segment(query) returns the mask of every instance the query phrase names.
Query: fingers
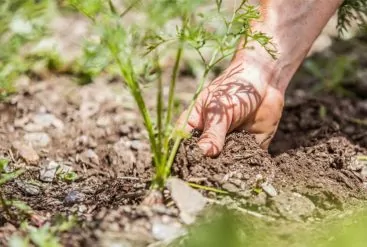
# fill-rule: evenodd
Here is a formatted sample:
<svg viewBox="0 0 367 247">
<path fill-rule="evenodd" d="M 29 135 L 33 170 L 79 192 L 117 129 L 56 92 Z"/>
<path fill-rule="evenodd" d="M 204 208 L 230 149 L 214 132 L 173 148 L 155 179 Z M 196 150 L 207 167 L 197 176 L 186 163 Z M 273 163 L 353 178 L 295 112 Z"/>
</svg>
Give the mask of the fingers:
<svg viewBox="0 0 367 247">
<path fill-rule="evenodd" d="M 202 115 L 202 95 L 200 95 L 192 111 L 191 112 L 189 117 L 187 119 L 188 110 L 185 110 L 180 116 L 177 122 L 177 126 L 184 129 L 185 131 L 189 133 L 194 129 L 202 130 L 204 126 Z"/>
<path fill-rule="evenodd" d="M 221 101 L 217 100 L 213 100 L 205 109 L 203 120 L 205 121 L 204 130 L 202 135 L 198 143 L 199 146 L 203 152 L 203 154 L 210 157 L 214 157 L 218 155 L 222 150 L 225 142 L 225 138 L 230 126 L 232 114 L 231 112 L 231 108 L 228 108 L 228 102 L 223 102 L 223 100 L 228 101 L 224 98 L 222 98 Z"/>
<path fill-rule="evenodd" d="M 253 121 L 249 122 L 247 126 L 242 126 L 246 129 L 250 131 L 249 132 L 254 134 L 256 140 L 259 144 L 262 149 L 267 149 L 277 130 L 279 122 L 281 117 L 284 104 L 284 95 L 278 91 L 274 89 L 270 88 L 267 93 L 264 99 L 254 117 Z"/>
</svg>

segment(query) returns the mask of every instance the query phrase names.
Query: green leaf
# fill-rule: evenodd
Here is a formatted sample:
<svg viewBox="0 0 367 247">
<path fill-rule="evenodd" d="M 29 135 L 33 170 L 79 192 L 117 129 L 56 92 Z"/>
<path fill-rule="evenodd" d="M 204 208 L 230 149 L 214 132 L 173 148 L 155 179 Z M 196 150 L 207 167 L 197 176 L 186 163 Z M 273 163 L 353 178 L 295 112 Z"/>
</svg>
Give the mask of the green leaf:
<svg viewBox="0 0 367 247">
<path fill-rule="evenodd" d="M 14 179 L 15 178 L 16 178 L 25 172 L 25 170 L 21 169 L 20 169 L 16 171 L 11 173 L 3 174 L 0 176 L 0 185 L 2 185 Z"/>
<path fill-rule="evenodd" d="M 0 173 L 5 172 L 5 170 L 9 163 L 9 160 L 5 158 L 0 158 Z"/>
</svg>

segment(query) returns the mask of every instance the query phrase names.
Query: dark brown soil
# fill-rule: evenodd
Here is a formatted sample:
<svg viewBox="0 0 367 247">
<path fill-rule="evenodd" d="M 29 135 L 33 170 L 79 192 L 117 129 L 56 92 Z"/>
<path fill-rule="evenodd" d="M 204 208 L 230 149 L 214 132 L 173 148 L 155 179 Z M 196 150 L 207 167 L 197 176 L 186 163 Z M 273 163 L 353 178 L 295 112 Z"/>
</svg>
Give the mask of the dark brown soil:
<svg viewBox="0 0 367 247">
<path fill-rule="evenodd" d="M 322 101 L 316 99 L 298 98 L 299 103 L 287 106 L 277 135 L 271 146 L 272 156 L 266 151 L 259 149 L 253 138 L 246 133 L 233 133 L 228 136 L 223 152 L 215 159 L 203 157 L 196 144 L 198 133 L 191 139 L 184 142 L 180 149 L 174 169 L 175 174 L 187 180 L 206 186 L 218 188 L 232 188 L 237 194 L 246 196 L 245 191 L 252 190 L 260 183 L 265 181 L 271 184 L 278 190 L 294 191 L 306 196 L 318 206 L 323 209 L 342 208 L 345 203 L 353 202 L 353 199 L 361 199 L 366 198 L 365 178 L 354 168 L 357 157 L 366 153 L 367 127 L 360 124 L 349 122 L 346 118 L 356 118 L 363 117 L 362 112 L 356 111 L 352 113 L 342 109 L 346 103 L 353 104 L 351 100 L 345 100 L 340 104 L 334 101 L 332 108 Z M 322 118 L 318 116 L 321 103 L 328 110 L 343 112 L 344 115 L 330 114 Z M 342 131 L 348 129 L 348 134 Z M 251 193 L 246 193 L 249 198 Z"/>
</svg>

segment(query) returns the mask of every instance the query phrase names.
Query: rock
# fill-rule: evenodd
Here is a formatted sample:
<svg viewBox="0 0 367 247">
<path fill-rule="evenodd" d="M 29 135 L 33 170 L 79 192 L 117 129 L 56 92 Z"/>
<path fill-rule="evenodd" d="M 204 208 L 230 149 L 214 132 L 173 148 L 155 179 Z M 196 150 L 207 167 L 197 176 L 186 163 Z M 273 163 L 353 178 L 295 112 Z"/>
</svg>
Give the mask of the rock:
<svg viewBox="0 0 367 247">
<path fill-rule="evenodd" d="M 262 185 L 261 183 L 261 188 L 263 189 L 266 194 L 272 197 L 274 197 L 278 195 L 278 194 L 275 188 L 269 183 L 263 183 Z"/>
<path fill-rule="evenodd" d="M 32 118 L 33 122 L 37 125 L 42 126 L 42 128 L 46 128 L 52 126 L 53 126 L 58 129 L 63 129 L 64 127 L 64 125 L 62 121 L 54 116 L 53 114 L 45 113 L 39 113 Z"/>
<path fill-rule="evenodd" d="M 92 140 L 94 139 L 90 137 L 85 135 L 81 135 L 83 136 L 79 136 L 76 140 L 76 144 L 79 146 L 93 148 L 97 147 L 97 145 L 96 141 Z"/>
<path fill-rule="evenodd" d="M 178 224 L 164 224 L 160 222 L 154 222 L 152 225 L 152 233 L 155 239 L 156 239 L 160 241 L 166 241 L 168 242 L 177 238 L 181 236 L 186 233 L 185 232 L 184 229 Z"/>
<path fill-rule="evenodd" d="M 175 202 L 181 213 L 184 213 L 192 216 L 196 216 L 199 212 L 203 210 L 206 204 L 206 200 L 201 193 L 196 190 L 192 188 L 183 181 L 179 179 L 173 177 L 168 179 L 167 186 L 171 194 L 172 198 Z"/>
<path fill-rule="evenodd" d="M 98 112 L 100 107 L 99 104 L 93 102 L 89 102 L 85 101 L 87 102 L 83 102 L 80 107 L 80 116 L 82 119 L 86 119 L 94 115 Z"/>
<path fill-rule="evenodd" d="M 130 145 L 131 149 L 137 151 L 143 148 L 142 142 L 138 140 L 132 140 L 130 143 Z"/>
<path fill-rule="evenodd" d="M 84 193 L 73 190 L 72 190 L 65 196 L 64 200 L 64 204 L 68 206 L 71 206 L 77 203 L 83 202 L 85 198 L 85 194 Z"/>
<path fill-rule="evenodd" d="M 12 143 L 13 148 L 18 152 L 21 157 L 29 164 L 36 164 L 39 160 L 40 159 L 37 153 L 30 145 L 25 145 L 27 144 L 17 141 Z"/>
<path fill-rule="evenodd" d="M 33 147 L 38 148 L 43 148 L 47 146 L 48 146 L 51 141 L 50 137 L 46 133 L 42 132 L 37 132 L 33 133 L 29 133 L 25 134 L 24 138 L 25 142 L 26 142 L 32 145 Z"/>
<path fill-rule="evenodd" d="M 312 201 L 305 197 L 300 194 L 292 192 L 284 192 L 286 193 L 281 193 L 277 196 L 272 198 L 272 203 L 275 208 L 279 213 L 281 215 L 285 218 L 289 220 L 296 221 L 301 221 L 309 217 L 314 213 L 315 207 Z"/>
<path fill-rule="evenodd" d="M 222 188 L 227 191 L 231 193 L 236 193 L 240 191 L 240 188 L 239 188 L 235 185 L 231 183 L 226 183 L 222 185 Z"/>
<path fill-rule="evenodd" d="M 122 125 L 121 127 L 120 125 L 119 132 L 123 135 L 127 135 L 133 131 L 129 128 L 131 127 L 127 125 Z"/>
<path fill-rule="evenodd" d="M 90 163 L 94 164 L 99 165 L 99 158 L 97 154 L 91 149 L 87 149 L 89 150 L 86 150 L 80 154 L 79 158 L 82 162 L 87 164 Z"/>
<path fill-rule="evenodd" d="M 40 173 L 40 180 L 44 182 L 52 182 L 56 175 L 57 170 L 59 166 L 59 164 L 54 161 L 50 161 L 48 164 L 41 168 Z"/>
<path fill-rule="evenodd" d="M 15 182 L 17 186 L 22 192 L 23 193 L 28 196 L 36 196 L 40 194 L 41 192 L 40 188 L 37 186 L 33 184 L 26 182 L 18 180 L 15 181 Z"/>
</svg>

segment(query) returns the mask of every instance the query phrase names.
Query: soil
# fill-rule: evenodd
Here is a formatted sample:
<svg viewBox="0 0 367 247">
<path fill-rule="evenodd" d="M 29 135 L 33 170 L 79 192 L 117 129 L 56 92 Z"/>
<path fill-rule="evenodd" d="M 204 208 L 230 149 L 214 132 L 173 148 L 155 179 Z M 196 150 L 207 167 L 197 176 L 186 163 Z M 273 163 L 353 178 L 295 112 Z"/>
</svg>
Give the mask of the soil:
<svg viewBox="0 0 367 247">
<path fill-rule="evenodd" d="M 117 82 L 105 83 L 105 77 L 92 84 L 80 88 L 67 76 L 53 76 L 43 81 L 33 77 L 19 93 L 0 103 L 0 156 L 10 159 L 10 169 L 26 169 L 25 173 L 5 185 L 2 190 L 5 198 L 21 200 L 33 209 L 32 216 L 43 222 L 53 221 L 59 214 L 77 216 L 82 225 L 60 236 L 66 246 L 85 246 L 99 240 L 99 246 L 112 246 L 104 240 L 133 238 L 137 246 L 144 246 L 155 241 L 150 234 L 154 220 L 181 224 L 178 210 L 167 203 L 161 207 L 139 206 L 148 191 L 153 173 L 146 134 L 143 130 L 141 121 L 126 90 L 121 90 L 121 84 Z M 363 202 L 367 197 L 365 165 L 358 157 L 367 154 L 367 96 L 358 89 L 359 97 L 349 98 L 326 93 L 314 95 L 309 89 L 307 77 L 303 76 L 304 83 L 294 82 L 295 87 L 288 92 L 283 116 L 276 136 L 268 152 L 260 149 L 251 136 L 245 132 L 238 132 L 228 135 L 223 152 L 215 159 L 203 157 L 196 144 L 199 133 L 195 132 L 192 138 L 182 143 L 173 168 L 173 175 L 198 185 L 207 186 L 209 190 L 199 190 L 207 197 L 218 202 L 227 197 L 210 191 L 210 187 L 229 192 L 232 198 L 237 198 L 241 208 L 273 218 L 302 221 L 312 218 L 322 218 L 332 210 L 342 211 L 346 207 Z M 71 169 L 79 176 L 74 182 L 68 182 L 58 176 L 53 177 L 50 182 L 41 181 L 42 169 L 52 161 Z M 12 233 L 23 233 L 16 223 L 1 212 L 0 223 L 0 245 L 5 246 Z M 292 216 L 280 206 L 283 202 L 276 198 L 283 198 L 287 203 L 303 201 L 313 209 L 309 212 L 302 209 Z M 39 157 L 35 162 L 26 159 L 16 142 L 26 145 L 30 142 Z M 53 119 L 48 125 L 45 114 Z M 34 139 L 29 133 L 37 134 Z M 366 68 L 365 59 L 362 68 Z"/>
</svg>

